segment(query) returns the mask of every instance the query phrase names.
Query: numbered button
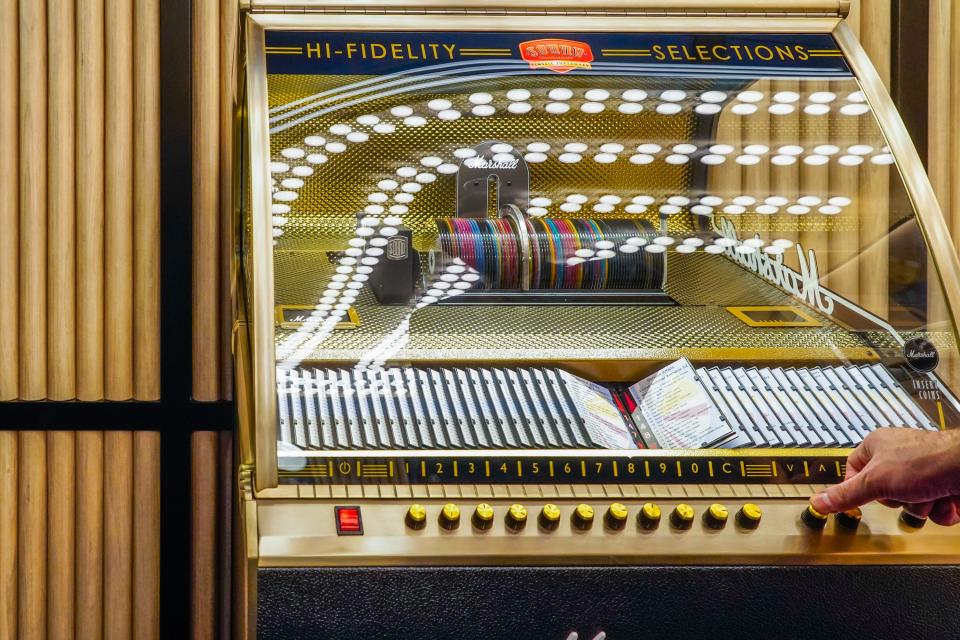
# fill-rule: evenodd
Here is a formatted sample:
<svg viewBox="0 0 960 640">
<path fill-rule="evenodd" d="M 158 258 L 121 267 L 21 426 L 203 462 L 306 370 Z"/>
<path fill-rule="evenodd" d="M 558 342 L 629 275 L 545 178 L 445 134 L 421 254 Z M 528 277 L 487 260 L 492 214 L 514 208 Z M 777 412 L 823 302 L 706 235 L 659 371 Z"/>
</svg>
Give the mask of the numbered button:
<svg viewBox="0 0 960 640">
<path fill-rule="evenodd" d="M 676 506 L 671 515 L 671 523 L 676 529 L 683 530 L 689 529 L 693 524 L 695 512 L 692 506 L 682 503 Z"/>
<path fill-rule="evenodd" d="M 541 529 L 546 532 L 551 532 L 557 530 L 560 520 L 560 509 L 555 504 L 549 503 L 544 505 L 538 517 L 538 524 Z"/>
<path fill-rule="evenodd" d="M 460 523 L 460 509 L 455 503 L 447 503 L 442 508 L 439 517 L 439 524 L 441 528 L 450 531 L 457 529 Z"/>
</svg>

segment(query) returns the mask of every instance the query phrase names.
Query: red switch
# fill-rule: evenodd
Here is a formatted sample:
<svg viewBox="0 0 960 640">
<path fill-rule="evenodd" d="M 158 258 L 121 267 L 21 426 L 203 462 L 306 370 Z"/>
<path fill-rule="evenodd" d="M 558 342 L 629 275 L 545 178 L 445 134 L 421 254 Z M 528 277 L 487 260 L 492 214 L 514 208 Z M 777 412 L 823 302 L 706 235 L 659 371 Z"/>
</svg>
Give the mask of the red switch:
<svg viewBox="0 0 960 640">
<path fill-rule="evenodd" d="M 335 506 L 336 525 L 338 535 L 363 535 L 363 529 L 361 515 L 359 506 Z"/>
</svg>

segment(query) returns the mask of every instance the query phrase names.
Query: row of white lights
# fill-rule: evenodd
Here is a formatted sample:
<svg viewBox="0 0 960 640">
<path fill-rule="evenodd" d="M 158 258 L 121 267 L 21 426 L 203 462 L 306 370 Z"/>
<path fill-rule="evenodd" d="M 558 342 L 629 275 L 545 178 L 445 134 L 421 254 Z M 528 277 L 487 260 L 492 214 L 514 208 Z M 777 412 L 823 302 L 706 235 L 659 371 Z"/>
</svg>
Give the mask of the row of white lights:
<svg viewBox="0 0 960 640">
<path fill-rule="evenodd" d="M 668 216 L 678 214 L 685 208 L 697 215 L 711 215 L 721 207 L 720 212 L 730 215 L 744 214 L 750 210 L 761 215 L 772 215 L 782 211 L 794 215 L 803 215 L 809 213 L 816 207 L 818 212 L 825 215 L 838 215 L 852 200 L 845 196 L 829 196 L 824 198 L 813 195 L 794 197 L 771 195 L 761 200 L 752 196 L 740 195 L 727 199 L 713 195 L 705 195 L 695 198 L 679 195 L 674 195 L 661 199 L 648 195 L 627 196 L 623 197 L 612 194 L 600 195 L 590 209 L 596 213 L 605 214 L 614 212 L 619 205 L 624 204 L 623 209 L 625 213 L 637 215 L 645 213 L 660 200 L 659 213 Z M 592 200 L 587 195 L 576 193 L 567 195 L 557 208 L 564 213 L 577 213 Z M 541 217 L 549 214 L 549 208 L 558 203 L 546 196 L 536 196 L 530 200 L 526 213 L 534 217 Z"/>
</svg>

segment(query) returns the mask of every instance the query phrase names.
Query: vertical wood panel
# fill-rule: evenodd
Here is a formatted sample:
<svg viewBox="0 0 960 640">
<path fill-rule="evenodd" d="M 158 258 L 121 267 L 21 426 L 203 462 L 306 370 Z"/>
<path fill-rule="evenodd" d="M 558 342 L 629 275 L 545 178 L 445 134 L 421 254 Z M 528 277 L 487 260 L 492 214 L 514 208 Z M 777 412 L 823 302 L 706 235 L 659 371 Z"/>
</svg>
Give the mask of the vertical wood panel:
<svg viewBox="0 0 960 640">
<path fill-rule="evenodd" d="M 126 400 L 133 396 L 133 329 L 132 325 L 133 281 L 133 188 L 133 95 L 132 53 L 133 49 L 133 14 L 132 0 L 105 0 L 105 19 L 110 28 L 106 30 L 105 105 L 106 122 L 105 215 L 105 398 L 113 400 Z"/>
<path fill-rule="evenodd" d="M 21 0 L 19 7 L 19 41 L 21 50 L 30 53 L 19 57 L 20 121 L 19 154 L 20 177 L 19 184 L 20 247 L 20 300 L 19 333 L 20 343 L 20 397 L 29 400 L 44 399 L 47 391 L 46 348 L 46 297 L 47 273 L 46 269 L 47 209 L 46 160 L 48 148 L 46 130 L 47 70 L 46 9 L 44 1 Z"/>
<path fill-rule="evenodd" d="M 18 433 L 9 431 L 0 431 L 0 594 L 4 594 L 0 598 L 0 638 L 16 638 L 18 618 L 18 569 L 17 565 L 18 525 Z"/>
<path fill-rule="evenodd" d="M 220 192 L 220 349 L 220 399 L 232 399 L 233 373 L 231 344 L 232 322 L 232 262 L 235 239 L 232 225 L 234 200 L 233 169 L 235 165 L 234 154 L 234 107 L 236 99 L 236 67 L 238 28 L 238 3 L 234 0 L 220 0 L 221 32 L 220 93 L 220 165 L 221 169 Z"/>
<path fill-rule="evenodd" d="M 43 432 L 20 432 L 18 475 L 19 479 L 18 554 L 18 639 L 23 640 L 44 640 L 46 631 L 47 503 L 47 477 L 46 438 Z"/>
<path fill-rule="evenodd" d="M 131 432 L 106 432 L 104 439 L 105 477 L 104 488 L 104 592 L 103 600 L 104 616 L 104 640 L 125 640 L 131 637 L 132 611 L 132 584 L 133 486 L 133 438 Z"/>
<path fill-rule="evenodd" d="M 47 308 L 53 312 L 47 314 L 48 349 L 47 354 L 48 388 L 47 397 L 54 400 L 72 399 L 76 396 L 75 345 L 75 168 L 74 162 L 75 136 L 75 21 L 74 0 L 48 0 L 48 39 L 49 55 L 48 78 L 49 93 L 48 110 L 48 139 L 51 145 L 48 161 L 48 207 Z"/>
<path fill-rule="evenodd" d="M 192 436 L 191 456 L 192 460 L 192 594 L 192 640 L 213 640 L 216 636 L 217 605 L 216 590 L 217 544 L 216 531 L 217 509 L 216 505 L 217 485 L 217 434 L 213 432 L 195 432 Z"/>
<path fill-rule="evenodd" d="M 48 532 L 47 555 L 48 562 L 47 611 L 47 637 L 51 640 L 69 640 L 74 638 L 75 598 L 75 433 L 66 431 L 47 432 L 48 464 Z"/>
<path fill-rule="evenodd" d="M 159 640 L 160 618 L 159 585 L 160 573 L 160 434 L 155 432 L 141 432 L 134 434 L 133 453 L 134 462 L 133 519 L 133 629 L 138 640 Z"/>
<path fill-rule="evenodd" d="M 134 76 L 134 112 L 135 116 L 134 157 L 134 294 L 134 396 L 142 400 L 157 400 L 160 394 L 159 308 L 160 272 L 159 266 L 160 200 L 159 50 L 159 0 L 136 0 L 134 11 L 134 42 L 136 46 L 136 72 Z"/>
<path fill-rule="evenodd" d="M 76 500 L 76 628 L 77 638 L 99 640 L 103 635 L 103 535 L 104 433 L 95 431 L 77 433 L 76 452 L 77 493 Z"/>
<path fill-rule="evenodd" d="M 220 13 L 218 0 L 194 0 L 193 5 L 193 296 L 193 395 L 196 400 L 216 400 L 219 396 L 218 350 L 220 321 L 218 288 L 220 267 L 219 246 L 219 142 L 220 114 L 218 95 L 220 87 L 219 76 Z"/>
<path fill-rule="evenodd" d="M 3 143 L 0 147 L 0 227 L 3 231 L 0 235 L 0 300 L 5 301 L 0 307 L 0 368 L 0 401 L 18 397 L 19 361 L 18 301 L 19 295 L 19 181 L 18 142 L 19 138 L 18 105 L 19 90 L 18 19 L 17 0 L 0 0 L 0 139 Z"/>
<path fill-rule="evenodd" d="M 78 369 L 81 373 L 76 384 L 78 400 L 98 400 L 103 398 L 104 388 L 104 319 L 103 296 L 104 238 L 103 234 L 104 210 L 104 17 L 103 0 L 77 0 L 77 165 L 77 256 L 77 316 L 76 320 Z"/>
<path fill-rule="evenodd" d="M 222 640 L 229 640 L 232 636 L 232 588 L 233 578 L 232 571 L 233 563 L 232 552 L 234 511 L 233 492 L 234 480 L 233 435 L 231 431 L 218 432 L 217 472 L 218 478 L 218 505 L 217 522 L 219 526 L 218 543 L 218 563 L 219 589 L 218 608 L 219 616 L 217 621 L 218 635 Z"/>
</svg>

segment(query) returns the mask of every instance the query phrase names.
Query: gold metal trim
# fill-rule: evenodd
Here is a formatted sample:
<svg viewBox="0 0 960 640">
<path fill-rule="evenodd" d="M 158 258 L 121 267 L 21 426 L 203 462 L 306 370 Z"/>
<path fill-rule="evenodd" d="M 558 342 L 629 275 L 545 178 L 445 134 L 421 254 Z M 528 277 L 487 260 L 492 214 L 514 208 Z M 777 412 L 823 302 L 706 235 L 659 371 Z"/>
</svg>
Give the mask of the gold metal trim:
<svg viewBox="0 0 960 640">
<path fill-rule="evenodd" d="M 255 21 L 248 20 L 246 38 L 247 105 L 249 141 L 252 230 L 253 296 L 253 333 L 252 357 L 253 369 L 256 468 L 254 482 L 258 489 L 277 485 L 277 413 L 273 310 L 274 306 L 272 244 L 272 228 L 270 224 L 271 195 L 269 188 L 269 135 L 266 108 L 268 104 L 264 28 Z"/>
<path fill-rule="evenodd" d="M 801 308 L 789 305 L 771 305 L 767 306 L 736 306 L 726 307 L 726 310 L 750 327 L 759 328 L 811 327 L 820 327 L 824 325 L 811 315 Z M 759 320 L 749 314 L 753 312 L 770 312 L 773 311 L 791 312 L 803 320 L 793 321 L 769 321 Z"/>
<path fill-rule="evenodd" d="M 944 294 L 954 332 L 960 327 L 960 265 L 947 224 L 919 155 L 899 114 L 880 77 L 862 46 L 848 25 L 840 22 L 833 33 L 841 50 L 859 82 L 891 150 L 916 215 L 921 232 L 934 259 L 934 263 Z"/>
<path fill-rule="evenodd" d="M 314 306 L 304 305 L 277 305 L 275 309 L 274 320 L 276 324 L 285 329 L 294 329 L 301 326 L 301 322 L 291 321 L 285 320 L 284 311 L 289 310 L 300 310 L 312 312 L 315 308 Z M 335 325 L 336 330 L 350 329 L 354 329 L 360 326 L 360 317 L 354 306 L 351 306 L 347 312 L 347 319 L 340 322 Z"/>
</svg>

